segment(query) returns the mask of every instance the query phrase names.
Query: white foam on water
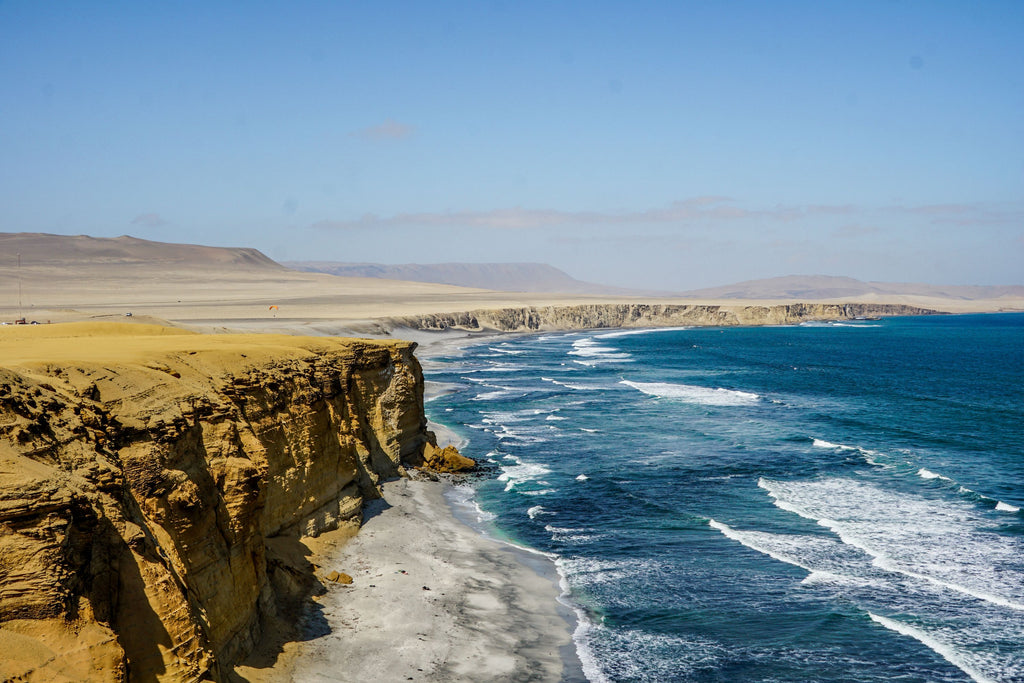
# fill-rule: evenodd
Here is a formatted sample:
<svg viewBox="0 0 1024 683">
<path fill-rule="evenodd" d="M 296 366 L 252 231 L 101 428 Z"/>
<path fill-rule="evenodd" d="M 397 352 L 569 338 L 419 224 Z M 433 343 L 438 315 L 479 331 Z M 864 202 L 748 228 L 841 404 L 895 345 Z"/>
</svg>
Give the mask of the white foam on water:
<svg viewBox="0 0 1024 683">
<path fill-rule="evenodd" d="M 503 364 L 498 364 L 491 367 L 480 369 L 479 372 L 489 373 L 510 372 L 519 372 L 524 370 L 526 366 L 525 365 Z"/>
<path fill-rule="evenodd" d="M 599 334 L 594 336 L 595 339 L 608 339 L 629 336 L 650 334 L 666 332 L 682 331 L 692 329 L 691 327 L 681 326 L 679 327 L 647 328 L 642 329 L 628 330 L 609 333 Z"/>
<path fill-rule="evenodd" d="M 594 529 L 557 527 L 549 524 L 544 527 L 552 536 L 553 541 L 565 543 L 584 543 L 604 537 L 605 534 L 596 533 Z"/>
<path fill-rule="evenodd" d="M 551 421 L 562 421 L 569 420 L 570 418 L 559 416 L 553 414 L 549 414 L 544 420 Z"/>
<path fill-rule="evenodd" d="M 545 377 L 541 377 L 542 380 L 556 385 L 575 390 L 584 391 L 596 391 L 601 389 L 603 387 L 568 382 L 564 382 L 551 378 Z"/>
<path fill-rule="evenodd" d="M 500 399 L 512 395 L 518 391 L 515 387 L 511 387 L 487 384 L 481 384 L 481 386 L 496 389 L 493 391 L 480 393 L 470 400 L 477 401 L 490 401 Z"/>
<path fill-rule="evenodd" d="M 524 350 L 510 349 L 506 348 L 494 347 L 488 347 L 488 350 L 499 353 L 503 354 L 516 355 L 520 355 L 527 352 Z"/>
<path fill-rule="evenodd" d="M 545 438 L 533 435 L 529 432 L 537 430 L 525 430 L 512 428 L 506 425 L 498 425 L 498 429 L 489 429 L 500 442 L 505 443 L 507 442 L 519 445 L 542 443 L 548 441 Z"/>
<path fill-rule="evenodd" d="M 831 328 L 835 327 L 852 328 L 878 328 L 883 326 L 879 324 L 867 324 L 859 322 L 822 321 L 803 321 L 796 326 L 801 327 L 824 327 Z"/>
<path fill-rule="evenodd" d="M 522 495 L 535 496 L 541 496 L 550 494 L 556 492 L 556 489 L 548 488 L 537 490 L 523 490 L 519 491 Z"/>
<path fill-rule="evenodd" d="M 589 337 L 572 342 L 573 350 L 568 352 L 568 355 L 579 357 L 574 362 L 584 365 L 591 366 L 602 363 L 619 362 L 631 362 L 632 354 L 621 352 L 614 347 L 602 346 Z"/>
<path fill-rule="evenodd" d="M 589 480 L 589 477 L 585 474 L 580 474 L 575 477 L 575 481 L 579 481 L 581 482 Z"/>
<path fill-rule="evenodd" d="M 584 673 L 593 681 L 669 681 L 702 680 L 707 671 L 718 668 L 720 662 L 730 657 L 721 644 L 698 636 L 687 638 L 632 628 L 609 628 L 601 624 L 592 624 L 580 634 L 581 641 L 590 652 L 600 652 L 600 663 L 593 672 L 584 666 Z"/>
<path fill-rule="evenodd" d="M 951 662 L 983 680 L 1021 680 L 1024 675 L 1024 654 L 1018 646 L 1020 633 L 1024 630 L 1024 615 L 995 590 L 1012 593 L 1021 586 L 1021 561 L 1007 556 L 1021 547 L 998 547 L 993 555 L 979 557 L 996 535 L 975 528 L 986 520 L 973 506 L 957 501 L 953 510 L 922 515 L 921 501 L 934 507 L 939 502 L 908 495 L 897 496 L 866 485 L 858 493 L 861 519 L 852 521 L 840 488 L 849 488 L 840 480 L 799 483 L 821 485 L 814 491 L 782 489 L 782 483 L 763 480 L 758 484 L 779 496 L 775 505 L 806 517 L 811 510 L 832 516 L 814 520 L 835 533 L 772 533 L 736 529 L 712 519 L 707 523 L 725 536 L 769 557 L 809 572 L 799 585 L 809 591 L 822 591 L 872 614 L 881 611 L 905 615 L 919 623 L 912 627 L 900 622 L 900 626 L 916 630 L 913 636 Z M 978 585 L 952 586 L 944 565 L 957 562 L 966 563 L 967 584 L 976 578 L 986 590 L 976 590 Z M 859 524 L 878 531 L 878 537 L 863 539 L 864 529 L 849 530 Z M 886 544 L 884 560 L 871 545 Z M 916 529 L 913 533 L 892 536 L 902 528 Z M 903 509 L 891 507 L 901 500 L 909 504 Z M 939 573 L 938 580 L 924 572 Z M 912 572 L 905 569 L 913 561 Z M 839 482 L 839 488 L 828 485 Z"/>
<path fill-rule="evenodd" d="M 912 637 L 940 655 L 947 661 L 963 671 L 978 683 L 998 683 L 998 679 L 990 677 L 975 668 L 966 657 L 948 644 L 940 641 L 922 630 L 892 619 L 868 613 L 869 618 L 886 628 L 906 636 Z"/>
<path fill-rule="evenodd" d="M 544 476 L 551 473 L 550 469 L 544 465 L 535 463 L 527 463 L 517 458 L 516 464 L 510 465 L 500 465 L 502 472 L 496 479 L 505 482 L 505 491 L 511 491 L 527 484 L 535 483 Z"/>
<path fill-rule="evenodd" d="M 740 391 L 721 388 L 709 388 L 691 385 L 654 382 L 635 382 L 622 379 L 619 383 L 633 388 L 646 394 L 663 398 L 676 399 L 689 403 L 718 406 L 738 406 L 755 404 L 760 400 L 760 396 L 754 393 Z"/>
<path fill-rule="evenodd" d="M 806 586 L 823 585 L 843 587 L 865 587 L 875 590 L 884 590 L 885 586 L 884 582 L 876 579 L 871 579 L 859 576 L 854 576 L 826 571 L 812 571 L 806 578 L 801 581 L 801 584 Z"/>
<path fill-rule="evenodd" d="M 886 457 L 881 452 L 856 446 L 852 446 L 828 441 L 812 437 L 812 446 L 825 449 L 833 449 L 841 451 L 854 451 L 858 453 L 871 465 L 888 469 L 893 466 L 879 459 Z"/>
<path fill-rule="evenodd" d="M 533 422 L 541 415 L 546 415 L 548 411 L 537 408 L 514 411 L 506 411 L 490 410 L 482 412 L 482 421 L 486 424 L 520 424 Z"/>
<path fill-rule="evenodd" d="M 527 511 L 527 514 L 530 519 L 535 519 L 541 515 L 551 515 L 556 514 L 549 511 L 540 505 L 530 507 Z"/>
<path fill-rule="evenodd" d="M 475 491 L 471 486 L 465 485 L 455 485 L 450 490 L 450 499 L 453 504 L 463 508 L 472 512 L 478 523 L 482 523 L 492 521 L 497 518 L 495 514 L 482 509 L 478 503 L 475 496 Z"/>
<path fill-rule="evenodd" d="M 612 683 L 610 679 L 602 672 L 596 655 L 590 644 L 590 635 L 597 627 L 586 611 L 581 608 L 571 597 L 571 588 L 568 577 L 571 570 L 567 568 L 567 559 L 557 556 L 553 556 L 554 563 L 559 577 L 559 585 L 561 592 L 557 601 L 573 610 L 577 622 L 572 637 L 584 675 L 590 683 Z"/>
<path fill-rule="evenodd" d="M 537 418 L 546 412 L 539 409 L 530 409 L 518 411 L 487 411 L 482 413 L 481 428 L 493 434 L 498 439 L 504 443 L 512 443 L 520 445 L 542 443 L 546 442 L 551 434 L 546 423 L 538 423 Z"/>
<path fill-rule="evenodd" d="M 846 450 L 861 450 L 856 447 L 833 443 L 815 438 L 812 438 L 812 445 L 819 448 Z"/>
<path fill-rule="evenodd" d="M 601 669 L 597 658 L 590 644 L 590 635 L 597 627 L 584 611 L 572 604 L 577 620 L 577 625 L 572 636 L 584 675 L 590 683 L 612 683 L 611 679 L 606 676 Z"/>
<path fill-rule="evenodd" d="M 692 668 L 710 664 L 722 654 L 720 646 L 712 641 L 701 639 L 692 640 L 634 629 L 609 628 L 599 623 L 572 598 L 572 587 L 591 587 L 620 582 L 631 577 L 654 574 L 664 570 L 658 563 L 647 560 L 605 560 L 578 556 L 555 558 L 555 564 L 562 592 L 558 601 L 574 610 L 577 620 L 573 640 L 586 678 L 593 683 L 610 683 L 621 680 L 654 681 L 679 680 L 681 674 L 680 665 Z"/>
<path fill-rule="evenodd" d="M 918 476 L 922 478 L 927 480 L 940 479 L 946 481 L 954 481 L 946 476 L 930 471 L 925 468 L 920 468 L 917 472 Z"/>
<path fill-rule="evenodd" d="M 597 433 L 599 430 L 596 429 L 584 428 L 581 427 L 580 430 L 587 433 Z"/>
<path fill-rule="evenodd" d="M 889 469 L 893 467 L 892 465 L 880 461 L 877 458 L 878 453 L 873 451 L 862 451 L 861 452 L 865 459 L 869 464 L 883 468 Z"/>
<path fill-rule="evenodd" d="M 796 534 L 779 534 L 756 531 L 741 531 L 712 519 L 707 523 L 728 538 L 779 561 L 801 568 L 810 573 L 807 580 L 814 576 L 811 581 L 821 581 L 826 577 L 844 581 L 853 580 L 857 574 L 856 566 L 869 566 L 871 560 L 857 549 L 846 547 L 831 537 Z M 855 579 L 862 583 L 865 577 L 861 576 Z"/>
<path fill-rule="evenodd" d="M 568 578 L 571 585 L 583 587 L 609 583 L 618 583 L 627 578 L 645 574 L 657 573 L 663 569 L 656 561 L 639 559 L 627 560 L 611 560 L 580 556 L 560 557 L 556 562 L 560 573 Z"/>
<path fill-rule="evenodd" d="M 615 353 L 619 351 L 613 347 L 602 346 L 592 339 L 586 338 L 575 341 L 572 345 L 573 351 L 568 352 L 571 355 L 588 356 L 594 356 L 606 353 Z"/>
<path fill-rule="evenodd" d="M 835 533 L 842 542 L 869 554 L 875 567 L 917 579 L 1012 610 L 1024 611 L 1024 569 L 1020 563 L 1024 553 L 1024 540 L 988 531 L 996 525 L 973 505 L 962 500 L 935 500 L 908 493 L 893 492 L 854 480 L 841 478 L 791 482 L 771 481 L 761 478 L 758 483 L 774 500 L 775 506 L 814 521 Z"/>
<path fill-rule="evenodd" d="M 765 543 L 766 539 L 776 540 L 775 535 L 758 532 L 738 532 L 727 525 L 710 518 L 707 523 L 710 527 L 719 531 L 727 538 L 738 542 L 745 546 L 769 556 L 780 561 L 800 567 L 812 573 L 814 569 L 802 563 L 797 555 L 781 551 L 777 543 Z"/>
<path fill-rule="evenodd" d="M 958 484 L 955 480 L 924 468 L 917 469 L 917 475 L 926 480 L 942 480 L 958 486 L 958 493 L 963 494 L 970 499 L 976 501 L 982 501 L 989 505 L 994 505 L 995 510 L 1001 512 L 1016 513 L 1020 512 L 1020 507 L 980 494 L 972 489 Z"/>
</svg>

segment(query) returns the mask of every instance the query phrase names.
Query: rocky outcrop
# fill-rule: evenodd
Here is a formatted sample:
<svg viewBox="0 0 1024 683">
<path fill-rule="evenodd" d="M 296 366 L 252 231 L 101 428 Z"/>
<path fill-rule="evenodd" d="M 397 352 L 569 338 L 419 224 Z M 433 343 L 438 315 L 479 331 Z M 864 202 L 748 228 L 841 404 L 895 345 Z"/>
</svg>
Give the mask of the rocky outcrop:
<svg viewBox="0 0 1024 683">
<path fill-rule="evenodd" d="M 846 320 L 862 317 L 928 315 L 940 312 L 899 304 L 865 304 L 861 303 L 839 304 L 800 303 L 765 306 L 742 306 L 624 303 L 512 308 L 433 314 L 392 319 L 393 326 L 425 330 L 457 329 L 475 331 L 527 331 L 671 326 L 721 326 L 790 324 L 811 320 Z"/>
<path fill-rule="evenodd" d="M 378 483 L 422 462 L 424 446 L 431 442 L 423 412 L 423 381 L 412 343 L 248 335 L 159 334 L 143 326 L 116 326 L 124 331 L 81 335 L 19 343 L 0 340 L 0 520 L 0 679 L 27 681 L 170 681 L 227 680 L 233 664 L 250 651 L 290 590 L 301 589 L 312 568 L 295 567 L 299 538 L 346 524 L 359 524 L 363 501 L 379 495 Z"/>
<path fill-rule="evenodd" d="M 472 469 L 477 465 L 475 461 L 460 454 L 456 447 L 451 444 L 441 449 L 429 443 L 424 446 L 423 457 L 423 466 L 436 472 L 445 473 L 461 472 Z"/>
</svg>

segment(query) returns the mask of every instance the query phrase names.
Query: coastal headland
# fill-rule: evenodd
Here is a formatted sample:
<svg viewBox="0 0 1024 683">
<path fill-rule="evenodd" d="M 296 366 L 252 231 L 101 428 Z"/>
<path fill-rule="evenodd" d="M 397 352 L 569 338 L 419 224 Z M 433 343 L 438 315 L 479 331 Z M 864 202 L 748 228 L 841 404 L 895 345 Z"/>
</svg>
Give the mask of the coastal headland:
<svg viewBox="0 0 1024 683">
<path fill-rule="evenodd" d="M 259 642 L 265 625 L 291 608 L 291 601 L 308 593 L 315 576 L 300 539 L 360 522 L 364 501 L 380 497 L 380 483 L 422 462 L 424 448 L 433 442 L 423 414 L 423 380 L 410 342 L 258 335 L 202 335 L 166 327 L 85 323 L 0 329 L 0 557 L 0 640 L 5 651 L 2 676 L 5 680 L 227 680 L 231 665 L 248 655 Z"/>
</svg>

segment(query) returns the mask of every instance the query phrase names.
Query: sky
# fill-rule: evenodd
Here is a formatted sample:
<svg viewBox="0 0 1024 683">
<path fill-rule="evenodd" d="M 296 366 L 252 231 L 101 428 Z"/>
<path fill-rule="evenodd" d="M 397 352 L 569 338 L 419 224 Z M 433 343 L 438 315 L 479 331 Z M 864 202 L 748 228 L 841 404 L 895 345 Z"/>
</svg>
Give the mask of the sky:
<svg viewBox="0 0 1024 683">
<path fill-rule="evenodd" d="M 546 262 L 585 280 L 621 286 L 675 291 L 789 274 L 843 275 L 866 280 L 944 284 L 1024 284 L 1024 1 L 875 1 L 459 2 L 51 2 L 0 0 L 0 231 L 137 237 L 160 241 L 255 247 L 275 259 L 388 263 Z"/>
</svg>

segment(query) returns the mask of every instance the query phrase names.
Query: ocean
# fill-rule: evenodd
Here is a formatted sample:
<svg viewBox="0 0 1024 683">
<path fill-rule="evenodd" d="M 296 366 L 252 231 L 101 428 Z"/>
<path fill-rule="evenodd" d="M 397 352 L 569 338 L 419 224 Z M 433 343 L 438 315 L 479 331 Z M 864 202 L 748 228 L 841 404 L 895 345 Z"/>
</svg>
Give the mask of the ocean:
<svg viewBox="0 0 1024 683">
<path fill-rule="evenodd" d="M 464 452 L 484 465 L 484 473 L 455 492 L 488 533 L 554 558 L 565 592 L 561 598 L 580 618 L 574 637 L 586 677 L 592 681 L 1024 681 L 1024 326 L 1024 313 L 919 317 L 778 327 L 595 331 L 498 338 L 426 362 L 426 376 L 445 390 L 427 403 L 428 416 L 465 439 Z"/>
</svg>

